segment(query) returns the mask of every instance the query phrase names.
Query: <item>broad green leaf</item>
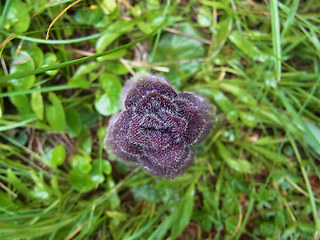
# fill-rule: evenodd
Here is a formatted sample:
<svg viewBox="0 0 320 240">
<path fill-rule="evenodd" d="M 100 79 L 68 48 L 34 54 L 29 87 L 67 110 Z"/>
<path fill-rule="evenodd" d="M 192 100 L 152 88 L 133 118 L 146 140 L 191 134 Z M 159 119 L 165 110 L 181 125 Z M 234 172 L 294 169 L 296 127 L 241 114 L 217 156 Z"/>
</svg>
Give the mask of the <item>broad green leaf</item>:
<svg viewBox="0 0 320 240">
<path fill-rule="evenodd" d="M 61 113 L 60 109 L 55 107 L 56 106 L 50 105 L 46 107 L 46 118 L 48 122 L 55 131 L 62 131 L 64 130 L 64 126 L 60 124 Z"/>
<path fill-rule="evenodd" d="M 111 174 L 112 170 L 112 167 L 109 161 L 108 160 L 104 160 L 103 163 L 102 168 L 103 166 L 103 172 L 107 175 Z"/>
<path fill-rule="evenodd" d="M 150 8 L 151 4 L 147 4 L 149 5 L 148 11 L 142 11 L 143 7 L 137 5 L 132 9 L 132 13 L 136 15 L 138 15 L 144 19 L 142 22 L 141 20 L 136 24 L 140 31 L 141 31 L 145 34 L 150 34 L 156 28 L 160 27 L 163 23 L 167 24 L 167 26 L 174 25 L 178 20 L 183 18 L 177 17 L 172 17 L 169 15 L 167 15 L 164 20 L 163 11 L 163 9 L 160 4 L 158 0 L 152 2 L 156 3 L 151 7 Z M 148 2 L 151 3 L 151 1 Z"/>
<path fill-rule="evenodd" d="M 19 0 L 11 0 L 11 5 L 8 12 L 5 24 L 5 28 L 8 29 L 12 26 L 15 32 L 20 33 L 27 31 L 29 27 L 30 23 L 30 17 L 28 12 L 28 8 L 29 9 L 27 4 Z"/>
<path fill-rule="evenodd" d="M 10 96 L 10 101 L 11 101 L 13 105 L 15 105 L 18 111 L 20 116 L 25 119 L 30 118 L 33 114 L 32 109 L 30 105 L 29 95 L 12 95 L 14 96 Z"/>
<path fill-rule="evenodd" d="M 10 70 L 10 74 L 16 73 L 19 72 L 26 72 L 34 69 L 35 65 L 33 60 L 29 54 L 25 51 L 20 51 L 18 55 L 16 56 L 11 64 Z M 17 79 L 12 79 L 9 81 L 11 85 L 12 86 L 17 90 L 26 90 L 32 88 L 33 85 L 36 79 L 34 75 L 31 75 Z"/>
<path fill-rule="evenodd" d="M 46 52 L 48 53 L 45 53 L 44 59 L 44 63 L 42 67 L 45 67 L 53 65 L 60 63 L 59 62 L 56 55 L 55 54 L 51 52 Z M 59 70 L 49 70 L 51 71 L 46 71 L 46 75 L 47 73 L 48 75 L 53 76 L 57 74 Z"/>
<path fill-rule="evenodd" d="M 138 21 L 137 26 L 141 32 L 142 31 L 145 34 L 150 34 L 154 29 L 154 25 L 152 23 L 145 21 L 141 22 L 139 22 Z"/>
<path fill-rule="evenodd" d="M 80 192 L 86 192 L 92 190 L 96 185 L 100 183 L 101 179 L 101 174 L 97 173 L 93 173 L 93 175 L 89 174 L 93 169 L 91 163 L 92 160 L 90 156 L 84 156 L 76 154 L 71 157 L 70 161 L 73 168 L 70 174 L 69 179 L 71 184 L 74 188 Z"/>
<path fill-rule="evenodd" d="M 51 101 L 52 105 L 47 106 L 46 109 L 46 118 L 49 123 L 55 131 L 63 131 L 65 127 L 66 123 L 64 110 L 62 105 L 59 99 L 54 93 L 50 92 L 49 95 L 49 100 Z"/>
<path fill-rule="evenodd" d="M 15 135 L 13 139 L 22 145 L 26 145 L 27 144 L 29 140 L 29 136 L 27 132 L 27 130 L 25 131 L 20 131 Z"/>
<path fill-rule="evenodd" d="M 197 20 L 200 26 L 203 27 L 210 27 L 212 23 L 212 11 L 209 7 L 205 6 L 201 6 L 199 9 L 199 13 L 197 15 Z"/>
<path fill-rule="evenodd" d="M 10 100 L 13 105 L 17 107 L 26 107 L 26 105 L 29 105 L 29 100 L 28 95 L 12 95 L 14 96 L 10 96 Z"/>
<path fill-rule="evenodd" d="M 101 8 L 95 7 L 97 8 L 92 9 L 91 8 L 89 12 L 88 9 L 84 8 L 79 8 L 76 12 L 74 16 L 75 21 L 80 24 L 90 25 L 94 25 L 98 23 L 102 18 L 104 14 Z"/>
<path fill-rule="evenodd" d="M 104 12 L 105 14 L 109 15 L 115 12 L 117 9 L 118 8 L 117 3 L 115 0 L 99 0 L 98 2 L 100 6 Z"/>
<path fill-rule="evenodd" d="M 96 69 L 101 66 L 102 63 L 100 62 L 94 62 L 96 61 L 80 65 L 74 74 L 73 77 L 74 78 L 82 77 L 84 75 L 88 74 L 92 72 Z"/>
<path fill-rule="evenodd" d="M 120 79 L 115 75 L 107 73 L 105 73 L 101 75 L 99 79 L 99 84 L 102 89 L 111 96 L 112 96 L 115 98 L 119 98 L 121 93 L 121 86 Z"/>
<path fill-rule="evenodd" d="M 41 49 L 41 48 L 34 44 L 30 43 L 24 43 L 22 50 L 27 52 L 31 57 L 33 60 L 34 64 L 36 68 L 42 66 L 44 62 L 44 55 L 42 50 Z"/>
<path fill-rule="evenodd" d="M 107 128 L 104 126 L 103 126 L 99 128 L 97 132 L 97 135 L 99 139 L 100 144 L 101 143 L 103 142 L 106 135 Z"/>
<path fill-rule="evenodd" d="M 129 73 L 129 72 L 128 68 L 123 65 L 124 64 L 119 61 L 109 61 L 111 62 L 107 62 L 105 68 L 106 66 L 106 69 L 116 75 L 123 75 Z"/>
<path fill-rule="evenodd" d="M 111 173 L 112 169 L 112 167 L 109 161 L 105 159 L 101 158 L 95 160 L 94 164 L 96 164 L 95 168 L 99 168 L 99 170 L 100 172 L 105 174 L 108 175 Z"/>
<path fill-rule="evenodd" d="M 56 146 L 52 153 L 51 163 L 51 167 L 55 169 L 63 163 L 66 157 L 66 151 L 64 146 L 60 144 L 61 145 Z"/>
<path fill-rule="evenodd" d="M 74 154 L 70 159 L 71 164 L 73 168 L 74 169 L 79 172 L 85 174 L 86 174 L 90 172 L 92 168 L 91 163 L 92 160 L 90 156 L 87 155 L 85 156 L 77 154 Z"/>
<path fill-rule="evenodd" d="M 96 59 L 100 62 L 110 60 L 114 60 L 124 57 L 127 53 L 128 52 L 127 49 L 123 49 L 119 50 L 115 52 L 105 55 L 101 57 L 99 57 Z"/>
<path fill-rule="evenodd" d="M 68 133 L 71 138 L 76 137 L 79 135 L 82 129 L 82 125 L 79 113 L 76 109 L 72 108 L 69 108 L 65 110 L 66 120 L 66 125 Z"/>
<path fill-rule="evenodd" d="M 36 113 L 37 117 L 41 120 L 43 119 L 44 112 L 44 108 L 43 99 L 41 92 L 33 92 L 31 95 L 31 104 L 32 110 Z"/>
<path fill-rule="evenodd" d="M 87 192 L 91 190 L 95 187 L 95 183 L 92 180 L 90 175 L 88 174 L 84 174 L 76 169 L 72 169 L 72 170 L 69 177 L 70 182 L 73 188 L 80 192 Z"/>
<path fill-rule="evenodd" d="M 96 109 L 101 115 L 105 116 L 109 116 L 115 113 L 120 109 L 119 104 L 120 103 L 115 103 L 111 101 L 114 100 L 109 98 L 108 94 L 104 93 L 105 94 L 99 94 L 94 103 L 94 105 Z"/>
<path fill-rule="evenodd" d="M 98 123 L 99 118 L 100 120 L 100 115 L 94 110 L 94 106 L 91 104 L 89 105 L 87 105 L 86 108 L 81 108 L 79 111 L 81 121 L 83 125 L 83 129 L 86 126 L 91 126 Z"/>
<path fill-rule="evenodd" d="M 81 77 L 72 77 L 72 78 L 68 80 L 68 85 L 73 86 L 71 87 L 76 87 L 86 89 L 90 88 L 90 84 L 87 78 Z"/>
<path fill-rule="evenodd" d="M 103 52 L 106 48 L 107 47 L 116 39 L 122 34 L 114 32 L 112 33 L 107 33 L 100 37 L 97 41 L 95 48 L 96 48 L 96 52 L 99 53 Z"/>
<path fill-rule="evenodd" d="M 110 26 L 104 35 L 103 35 L 97 40 L 95 48 L 96 48 L 96 52 L 99 53 L 103 52 L 111 43 L 122 35 L 126 33 L 131 31 L 136 21 L 124 21 L 120 20 Z"/>
<path fill-rule="evenodd" d="M 90 173 L 91 179 L 91 181 L 95 183 L 97 185 L 101 183 L 105 180 L 103 173 L 103 159 L 97 159 L 93 162 L 92 167 L 92 169 Z"/>
<path fill-rule="evenodd" d="M 75 189 L 81 192 L 86 192 L 91 190 L 95 187 L 97 187 L 100 183 L 104 182 L 105 178 L 103 174 L 105 170 L 107 160 L 101 159 L 96 159 L 91 166 L 91 160 L 92 160 L 90 156 L 73 155 L 70 160 L 73 167 L 69 178 L 72 185 Z M 114 200 L 113 204 L 119 205 L 119 200 Z M 114 194 L 108 199 L 112 199 Z"/>
</svg>

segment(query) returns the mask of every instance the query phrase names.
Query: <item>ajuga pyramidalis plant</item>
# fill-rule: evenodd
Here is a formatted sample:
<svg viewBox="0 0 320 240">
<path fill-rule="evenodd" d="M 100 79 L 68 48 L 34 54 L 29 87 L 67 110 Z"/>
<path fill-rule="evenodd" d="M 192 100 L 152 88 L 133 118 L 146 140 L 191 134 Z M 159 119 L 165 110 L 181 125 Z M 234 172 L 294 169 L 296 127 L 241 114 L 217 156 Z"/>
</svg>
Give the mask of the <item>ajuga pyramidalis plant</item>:
<svg viewBox="0 0 320 240">
<path fill-rule="evenodd" d="M 194 155 L 193 146 L 204 140 L 209 133 L 214 123 L 215 116 L 212 106 L 202 95 L 191 92 L 179 92 L 175 91 L 168 81 L 162 76 L 144 73 L 139 74 L 127 81 L 123 89 L 121 98 L 122 110 L 121 112 L 111 117 L 108 127 L 106 139 L 107 147 L 112 149 L 117 156 L 124 160 L 141 164 L 145 170 L 156 176 L 167 178 L 173 178 L 184 172 L 194 159 Z"/>
</svg>

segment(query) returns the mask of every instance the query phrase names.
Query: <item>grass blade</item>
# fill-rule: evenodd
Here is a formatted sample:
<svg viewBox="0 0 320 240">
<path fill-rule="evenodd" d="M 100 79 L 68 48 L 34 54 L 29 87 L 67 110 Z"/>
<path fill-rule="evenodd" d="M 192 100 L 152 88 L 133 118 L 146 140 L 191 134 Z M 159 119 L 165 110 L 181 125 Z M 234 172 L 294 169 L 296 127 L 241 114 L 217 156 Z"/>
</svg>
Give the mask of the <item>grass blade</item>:
<svg viewBox="0 0 320 240">
<path fill-rule="evenodd" d="M 278 1 L 276 0 L 271 0 L 270 3 L 271 23 L 272 31 L 273 51 L 275 58 L 274 62 L 275 70 L 276 77 L 279 82 L 281 78 L 281 48 L 280 29 L 280 25 L 278 7 Z"/>
</svg>

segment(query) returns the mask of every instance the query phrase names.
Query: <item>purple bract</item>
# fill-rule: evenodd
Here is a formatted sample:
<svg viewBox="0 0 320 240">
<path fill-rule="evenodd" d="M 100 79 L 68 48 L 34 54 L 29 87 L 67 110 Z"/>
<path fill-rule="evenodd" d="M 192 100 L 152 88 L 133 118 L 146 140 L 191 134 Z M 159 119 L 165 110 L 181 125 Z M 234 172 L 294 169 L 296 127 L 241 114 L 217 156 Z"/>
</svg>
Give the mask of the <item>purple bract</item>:
<svg viewBox="0 0 320 240">
<path fill-rule="evenodd" d="M 213 111 L 212 106 L 204 97 L 198 94 L 190 92 L 180 92 L 175 91 L 168 81 L 162 76 L 143 73 L 131 78 L 124 87 L 121 98 L 121 102 L 123 111 L 111 117 L 108 127 L 106 140 L 108 147 L 112 149 L 117 156 L 127 161 L 139 163 L 149 172 L 154 175 L 167 178 L 173 178 L 185 171 L 188 166 L 192 163 L 194 157 L 193 146 L 203 140 L 209 133 L 213 125 L 215 115 Z"/>
</svg>

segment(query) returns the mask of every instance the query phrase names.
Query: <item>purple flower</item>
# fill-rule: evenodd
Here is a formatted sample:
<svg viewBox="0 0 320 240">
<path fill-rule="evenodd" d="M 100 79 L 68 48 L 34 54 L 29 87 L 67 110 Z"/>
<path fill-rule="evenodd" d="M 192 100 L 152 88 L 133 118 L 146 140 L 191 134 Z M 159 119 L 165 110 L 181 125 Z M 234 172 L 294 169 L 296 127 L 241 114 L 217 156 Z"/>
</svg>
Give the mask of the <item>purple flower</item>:
<svg viewBox="0 0 320 240">
<path fill-rule="evenodd" d="M 154 175 L 167 178 L 173 178 L 185 171 L 188 166 L 192 163 L 194 156 L 193 146 L 206 138 L 210 131 L 213 125 L 215 115 L 212 109 L 212 105 L 202 96 L 198 94 L 190 92 L 180 92 L 175 91 L 168 81 L 162 76 L 143 73 L 131 78 L 124 87 L 121 98 L 121 102 L 123 111 L 111 117 L 108 127 L 106 140 L 108 147 L 112 149 L 116 155 L 124 160 L 141 164 L 145 170 Z"/>
</svg>

